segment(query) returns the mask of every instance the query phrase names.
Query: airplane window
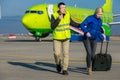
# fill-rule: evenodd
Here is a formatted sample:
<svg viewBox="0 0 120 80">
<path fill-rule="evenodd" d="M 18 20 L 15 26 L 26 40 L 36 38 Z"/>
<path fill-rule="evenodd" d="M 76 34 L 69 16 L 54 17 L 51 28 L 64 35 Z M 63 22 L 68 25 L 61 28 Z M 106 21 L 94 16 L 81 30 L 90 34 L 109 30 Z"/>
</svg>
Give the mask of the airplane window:
<svg viewBox="0 0 120 80">
<path fill-rule="evenodd" d="M 38 11 L 38 14 L 43 14 L 43 11 Z"/>
<path fill-rule="evenodd" d="M 24 13 L 32 13 L 43 14 L 43 11 L 38 11 L 32 10 L 28 10 Z"/>
<path fill-rule="evenodd" d="M 30 13 L 37 13 L 37 11 L 30 11 Z"/>
<path fill-rule="evenodd" d="M 28 9 L 25 13 L 29 13 Z"/>
</svg>

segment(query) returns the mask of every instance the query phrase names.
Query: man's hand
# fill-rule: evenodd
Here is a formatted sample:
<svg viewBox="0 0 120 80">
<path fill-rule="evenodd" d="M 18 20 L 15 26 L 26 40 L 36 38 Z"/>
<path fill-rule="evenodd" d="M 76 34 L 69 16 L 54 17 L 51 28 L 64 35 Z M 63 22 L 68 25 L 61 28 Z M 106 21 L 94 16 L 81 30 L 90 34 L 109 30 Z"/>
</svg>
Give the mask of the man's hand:
<svg viewBox="0 0 120 80">
<path fill-rule="evenodd" d="M 102 34 L 104 38 L 103 42 L 106 42 L 106 36 L 103 34 Z"/>
<path fill-rule="evenodd" d="M 61 16 L 60 14 L 58 18 L 61 20 L 63 18 L 63 14 L 61 14 Z"/>
</svg>

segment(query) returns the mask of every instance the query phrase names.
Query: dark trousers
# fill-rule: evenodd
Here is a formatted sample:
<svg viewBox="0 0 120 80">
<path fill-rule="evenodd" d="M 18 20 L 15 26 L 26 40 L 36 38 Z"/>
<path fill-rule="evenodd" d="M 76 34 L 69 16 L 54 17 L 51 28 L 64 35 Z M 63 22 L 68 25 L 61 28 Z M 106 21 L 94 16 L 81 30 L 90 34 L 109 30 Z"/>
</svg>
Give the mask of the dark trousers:
<svg viewBox="0 0 120 80">
<path fill-rule="evenodd" d="M 84 45 L 87 53 L 86 58 L 87 69 L 88 68 L 92 67 L 91 66 L 92 61 L 96 51 L 97 44 L 97 40 L 92 40 L 88 38 L 87 38 L 83 40 Z"/>
</svg>

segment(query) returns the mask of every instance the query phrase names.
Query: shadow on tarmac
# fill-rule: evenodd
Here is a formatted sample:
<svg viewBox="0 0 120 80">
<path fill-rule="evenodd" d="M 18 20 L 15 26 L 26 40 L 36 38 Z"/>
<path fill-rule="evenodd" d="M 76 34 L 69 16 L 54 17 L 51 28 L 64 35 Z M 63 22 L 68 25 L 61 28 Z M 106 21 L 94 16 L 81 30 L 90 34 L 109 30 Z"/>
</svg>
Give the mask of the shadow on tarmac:
<svg viewBox="0 0 120 80">
<path fill-rule="evenodd" d="M 87 74 L 86 69 L 85 67 L 75 67 L 73 68 L 69 68 L 69 71 L 78 73 Z"/>
<path fill-rule="evenodd" d="M 26 67 L 26 68 L 33 69 L 33 70 L 39 70 L 39 71 L 49 71 L 49 72 L 57 73 L 57 71 L 56 71 L 56 65 L 51 63 L 46 63 L 47 62 L 23 63 L 23 62 L 8 62 L 9 64 L 11 64 L 11 65 L 15 65 L 15 66 L 22 66 L 22 67 Z M 86 69 L 85 67 L 74 67 L 75 68 L 71 67 L 67 70 L 71 72 L 77 72 L 77 73 L 87 74 Z M 54 68 L 54 70 L 52 70 L 51 68 Z M 54 71 L 55 70 L 55 71 Z M 60 73 L 61 74 L 61 73 Z"/>
<path fill-rule="evenodd" d="M 8 62 L 9 64 L 17 66 L 20 66 L 32 69 L 34 70 L 47 71 L 55 73 L 57 73 L 57 72 L 49 69 L 48 67 L 56 68 L 55 67 L 55 65 L 50 63 L 38 62 L 34 63 L 30 63 L 16 62 Z M 38 65 L 39 65 L 39 66 L 38 67 Z"/>
</svg>

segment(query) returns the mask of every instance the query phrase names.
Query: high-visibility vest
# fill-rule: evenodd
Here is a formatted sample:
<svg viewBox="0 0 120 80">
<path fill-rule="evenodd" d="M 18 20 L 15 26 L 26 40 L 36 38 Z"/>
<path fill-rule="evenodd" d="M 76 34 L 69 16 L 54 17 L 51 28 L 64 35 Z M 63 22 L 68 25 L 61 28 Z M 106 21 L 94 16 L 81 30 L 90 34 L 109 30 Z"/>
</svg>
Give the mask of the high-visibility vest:
<svg viewBox="0 0 120 80">
<path fill-rule="evenodd" d="M 71 37 L 70 28 L 70 16 L 69 12 L 66 11 L 66 13 L 64 17 L 64 18 L 61 19 L 58 25 L 53 32 L 53 38 L 59 40 L 63 40 Z M 53 14 L 54 18 L 57 19 L 59 15 L 57 11 L 56 13 Z"/>
</svg>

